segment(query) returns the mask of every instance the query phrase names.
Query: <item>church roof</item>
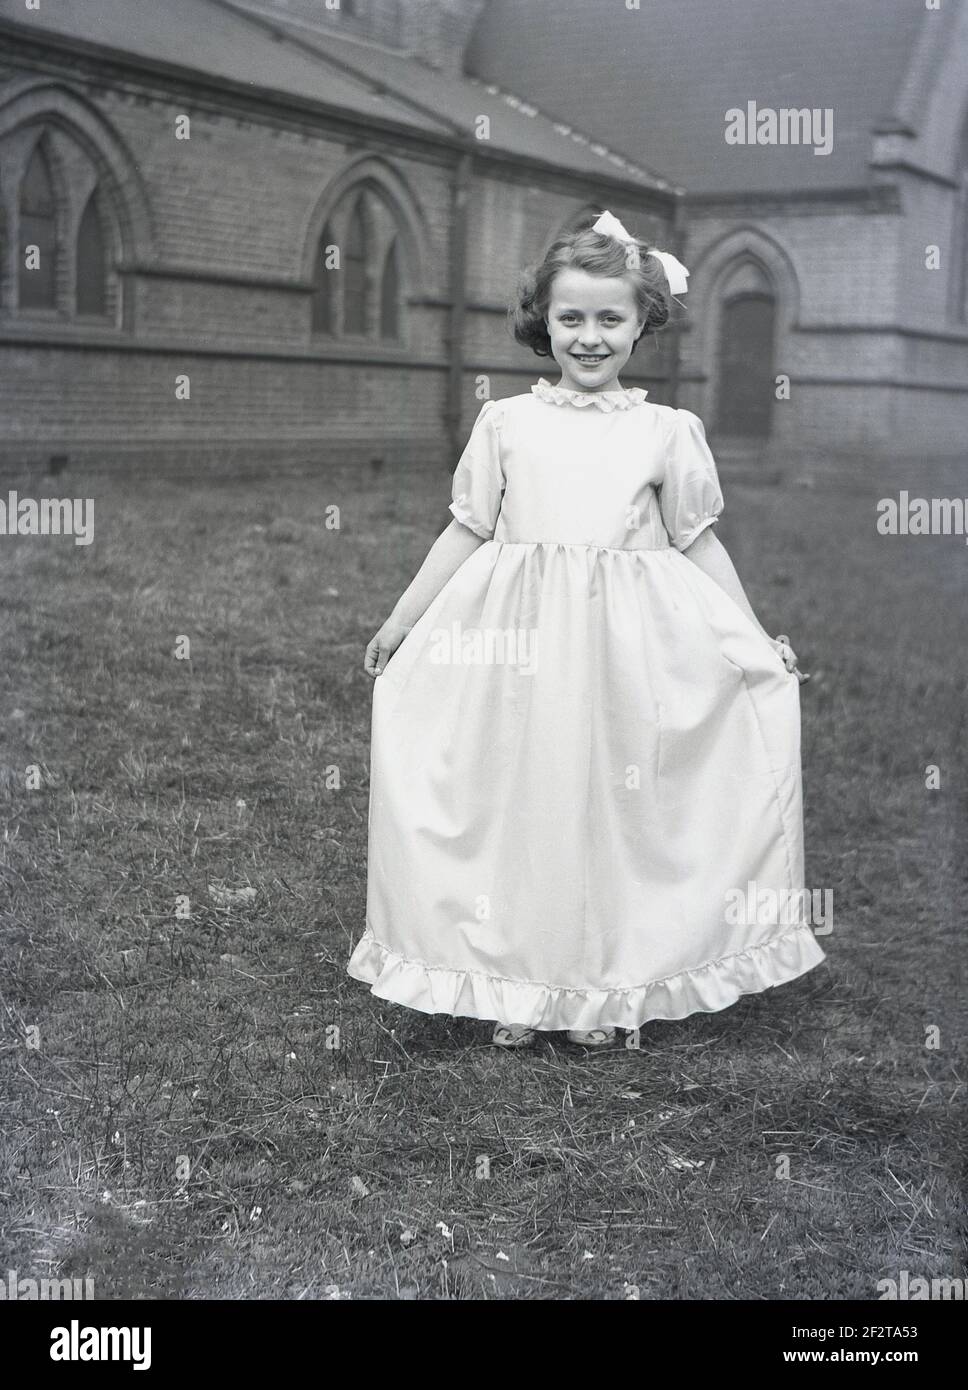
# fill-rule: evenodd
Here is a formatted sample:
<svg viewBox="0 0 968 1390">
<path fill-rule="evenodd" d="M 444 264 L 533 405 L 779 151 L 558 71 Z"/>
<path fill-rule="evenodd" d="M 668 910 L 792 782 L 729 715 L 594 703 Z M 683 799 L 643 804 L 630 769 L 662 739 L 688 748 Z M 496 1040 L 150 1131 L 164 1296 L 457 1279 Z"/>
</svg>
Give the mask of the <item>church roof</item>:
<svg viewBox="0 0 968 1390">
<path fill-rule="evenodd" d="M 17 22 L 20 28 L 37 36 L 66 37 L 115 53 L 235 81 L 255 89 L 273 90 L 338 106 L 356 114 L 412 123 L 412 109 L 389 94 L 380 97 L 365 84 L 321 68 L 319 61 L 296 46 L 274 40 L 269 32 L 230 8 L 208 0 L 41 0 L 40 10 L 26 13 L 23 0 L 0 0 L 0 19 Z M 445 123 L 427 118 L 425 128 L 444 133 Z"/>
<path fill-rule="evenodd" d="M 871 131 L 885 121 L 897 124 L 906 71 L 919 42 L 938 14 L 925 9 L 925 0 L 729 0 L 642 0 L 639 8 L 579 0 L 488 0 L 466 52 L 466 66 L 483 80 L 505 82 L 544 109 L 664 171 L 665 175 L 692 193 L 770 192 L 860 186 L 870 182 Z M 726 145 L 724 113 L 752 101 L 760 108 L 832 109 L 833 147 L 827 156 L 787 145 Z"/>
<path fill-rule="evenodd" d="M 230 0 L 43 0 L 38 11 L 26 11 L 23 0 L 0 0 L 0 24 L 15 24 L 23 33 L 77 41 L 100 51 L 228 81 L 259 91 L 292 97 L 443 138 L 473 139 L 476 119 L 485 114 L 490 120 L 489 140 L 474 143 L 481 155 L 496 153 L 556 166 L 564 171 L 614 179 L 646 189 L 673 191 L 672 185 L 630 155 L 615 153 L 600 135 L 596 141 L 544 114 L 504 84 L 430 70 L 415 58 L 377 44 L 276 19 L 264 19 L 234 7 Z"/>
<path fill-rule="evenodd" d="M 493 148 L 594 174 L 604 174 L 667 190 L 674 188 L 672 182 L 628 153 L 622 154 L 615 143 L 600 135 L 593 141 L 579 124 L 558 122 L 512 87 L 491 77 L 484 81 L 471 74 L 454 75 L 430 69 L 407 53 L 336 32 L 334 27 L 323 31 L 275 16 L 267 23 L 328 59 L 384 84 L 419 109 L 432 109 L 457 132 L 465 136 L 473 133 L 475 121 L 482 114 L 490 116 L 490 137 L 486 143 Z"/>
</svg>

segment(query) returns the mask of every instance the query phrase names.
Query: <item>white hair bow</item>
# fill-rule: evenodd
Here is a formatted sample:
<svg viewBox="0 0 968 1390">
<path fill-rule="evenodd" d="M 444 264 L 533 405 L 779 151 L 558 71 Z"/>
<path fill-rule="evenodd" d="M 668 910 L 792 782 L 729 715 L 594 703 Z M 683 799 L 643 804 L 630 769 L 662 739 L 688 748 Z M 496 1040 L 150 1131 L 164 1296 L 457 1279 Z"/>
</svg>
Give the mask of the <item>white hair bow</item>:
<svg viewBox="0 0 968 1390">
<path fill-rule="evenodd" d="M 669 283 L 671 293 L 675 295 L 689 291 L 687 280 L 689 272 L 685 265 L 671 253 L 650 247 L 647 254 L 655 256 L 661 263 Z M 612 237 L 628 245 L 636 243 L 636 238 L 630 235 L 618 218 L 606 210 L 601 214 L 593 225 L 592 230 L 604 235 Z"/>
</svg>

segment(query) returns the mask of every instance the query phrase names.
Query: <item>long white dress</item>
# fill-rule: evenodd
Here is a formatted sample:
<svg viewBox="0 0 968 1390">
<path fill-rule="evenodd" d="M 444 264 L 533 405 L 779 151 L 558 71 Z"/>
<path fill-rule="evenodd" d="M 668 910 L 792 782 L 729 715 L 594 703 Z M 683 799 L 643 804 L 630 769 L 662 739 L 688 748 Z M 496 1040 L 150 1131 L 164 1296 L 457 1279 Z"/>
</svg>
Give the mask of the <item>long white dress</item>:
<svg viewBox="0 0 968 1390">
<path fill-rule="evenodd" d="M 723 498 L 701 420 L 689 411 L 649 403 L 645 390 L 581 393 L 541 381 L 524 394 L 484 404 L 454 475 L 452 513 L 485 541 L 444 586 L 373 684 L 367 922 L 346 969 L 379 997 L 421 1011 L 530 1025 L 540 1030 L 626 1027 L 724 1008 L 745 995 L 794 979 L 825 959 L 797 896 L 803 886 L 799 684 L 761 633 L 724 590 L 681 553 L 722 512 Z"/>
</svg>

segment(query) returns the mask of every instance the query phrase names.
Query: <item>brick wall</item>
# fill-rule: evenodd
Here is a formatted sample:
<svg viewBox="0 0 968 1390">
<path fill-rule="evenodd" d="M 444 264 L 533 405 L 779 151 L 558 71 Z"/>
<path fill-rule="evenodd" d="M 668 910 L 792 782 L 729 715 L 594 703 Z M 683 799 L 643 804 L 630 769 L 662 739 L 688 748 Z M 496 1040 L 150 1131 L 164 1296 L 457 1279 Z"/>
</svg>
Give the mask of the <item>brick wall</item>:
<svg viewBox="0 0 968 1390">
<path fill-rule="evenodd" d="M 210 109 L 199 95 L 117 89 L 67 67 L 51 100 L 61 142 L 86 110 L 94 139 L 108 139 L 124 220 L 122 287 L 110 323 L 83 327 L 56 313 L 28 320 L 12 311 L 8 294 L 13 248 L 8 247 L 0 296 L 0 462 L 71 447 L 114 454 L 183 447 L 200 455 L 257 447 L 280 453 L 288 446 L 352 456 L 444 457 L 451 173 L 445 155 L 384 137 L 364 145 L 333 129 L 246 109 Z M 742 233 L 774 263 L 780 287 L 794 286 L 798 305 L 778 344 L 777 367 L 794 379 L 793 400 L 776 408 L 774 450 L 792 453 L 797 448 L 962 451 L 968 334 L 917 338 L 899 332 L 899 324 L 935 331 L 944 287 L 918 261 L 919 250 L 945 221 L 947 190 L 912 179 L 894 211 L 851 206 L 694 213 L 685 262 L 693 269 L 679 403 L 703 415 L 712 436 L 716 274 L 706 272 L 728 239 Z M 403 347 L 326 345 L 310 335 L 310 297 L 302 291 L 313 216 L 326 189 L 356 158 L 372 153 L 406 192 L 415 210 Z M 588 183 L 508 171 L 478 174 L 470 201 L 465 375 L 462 396 L 465 429 L 477 414 L 476 377 L 488 374 L 494 396 L 518 393 L 557 368 L 510 340 L 504 312 L 521 265 L 536 258 L 553 232 L 590 200 Z M 667 400 L 669 335 L 638 350 L 624 379 Z M 668 230 L 633 205 L 608 201 L 618 216 L 639 233 L 668 246 Z M 174 377 L 184 371 L 192 377 L 192 402 L 184 408 L 174 401 Z M 192 115 L 192 140 L 174 139 L 175 115 Z M 64 162 L 79 197 L 86 186 L 83 163 Z M 0 179 L 10 179 L 13 165 L 0 146 Z"/>
<path fill-rule="evenodd" d="M 791 399 L 774 403 L 771 454 L 779 458 L 824 445 L 834 454 L 862 451 L 890 454 L 963 452 L 961 417 L 968 402 L 968 333 L 952 333 L 944 318 L 944 277 L 924 270 L 923 243 L 944 219 L 935 188 L 920 179 L 903 182 L 894 207 L 791 205 L 785 212 L 775 204 L 759 213 L 754 203 L 733 214 L 692 211 L 686 261 L 693 272 L 688 300 L 690 326 L 683 339 L 683 404 L 703 416 L 711 439 L 716 441 L 717 297 L 733 259 L 750 253 L 772 279 L 780 313 L 774 368 L 791 376 Z"/>
<path fill-rule="evenodd" d="M 0 464 L 67 450 L 90 457 L 145 457 L 154 448 L 168 456 L 180 447 L 204 457 L 237 449 L 318 448 L 322 455 L 445 458 L 453 161 L 438 149 L 422 152 L 418 142 L 379 138 L 369 147 L 321 124 L 215 103 L 194 91 L 122 89 L 87 79 L 80 68 L 66 70 L 47 117 L 69 145 L 81 112 L 94 110 L 114 143 L 113 210 L 124 235 L 113 311 L 104 323 L 81 325 L 65 313 L 17 312 L 13 295 L 0 296 Z M 559 174 L 545 188 L 538 173 L 502 172 L 475 176 L 468 226 L 468 299 L 462 403 L 466 430 L 477 414 L 476 378 L 486 372 L 494 395 L 514 394 L 555 368 L 512 342 L 504 315 L 520 268 L 538 256 L 551 235 L 588 201 L 589 187 Z M 334 341 L 312 335 L 308 279 L 326 191 L 355 161 L 408 203 L 402 345 Z M 175 401 L 175 378 L 184 373 L 191 379 L 191 403 Z M 191 140 L 175 139 L 176 117 L 191 118 Z M 625 208 L 618 210 L 636 226 L 648 220 Z M 635 367 L 658 369 L 641 354 Z M 143 207 L 136 209 L 135 188 L 143 190 Z"/>
<path fill-rule="evenodd" d="M 211 110 L 190 95 L 169 97 L 94 86 L 65 73 L 70 90 L 95 107 L 127 154 L 129 180 L 140 179 L 150 209 L 150 236 L 130 231 L 125 251 L 124 306 L 106 324 L 82 325 L 65 313 L 16 311 L 9 293 L 0 302 L 0 461 L 67 447 L 112 451 L 183 442 L 186 448 L 260 440 L 277 450 L 287 441 L 313 440 L 369 454 L 376 440 L 397 454 L 440 452 L 444 429 L 446 303 L 448 293 L 450 172 L 438 155 L 423 159 L 415 147 L 383 148 L 384 163 L 406 187 L 422 216 L 404 272 L 404 345 L 358 343 L 349 348 L 311 336 L 309 294 L 303 291 L 313 214 L 329 183 L 365 150 L 324 129 Z M 174 401 L 174 378 L 182 372 L 191 375 L 192 402 L 185 408 Z M 49 116 L 69 141 L 73 111 L 54 102 Z M 176 141 L 173 124 L 180 113 L 191 116 L 191 140 Z M 115 209 L 121 222 L 132 222 L 122 188 Z"/>
<path fill-rule="evenodd" d="M 381 455 L 391 461 L 417 457 L 444 458 L 442 430 L 435 426 L 444 409 L 442 373 L 295 361 L 281 363 L 181 353 L 97 351 L 66 347 L 53 348 L 0 346 L 0 418 L 5 420 L 2 461 L 14 465 L 62 451 L 109 465 L 111 457 L 181 450 L 187 455 L 260 450 L 267 461 L 285 462 L 289 446 L 312 446 L 321 462 Z M 182 373 L 191 377 L 191 401 L 175 399 L 175 378 Z M 38 440 L 37 420 L 43 420 L 43 438 Z"/>
</svg>

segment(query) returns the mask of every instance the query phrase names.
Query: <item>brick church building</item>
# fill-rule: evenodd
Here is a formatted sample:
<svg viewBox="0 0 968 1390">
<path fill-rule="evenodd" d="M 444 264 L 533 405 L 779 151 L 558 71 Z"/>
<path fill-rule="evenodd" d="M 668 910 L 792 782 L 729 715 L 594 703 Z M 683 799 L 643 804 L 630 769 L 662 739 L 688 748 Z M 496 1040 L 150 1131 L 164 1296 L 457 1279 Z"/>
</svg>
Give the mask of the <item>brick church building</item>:
<svg viewBox="0 0 968 1390">
<path fill-rule="evenodd" d="M 481 78 L 525 85 L 530 99 L 560 118 L 576 120 L 593 139 L 606 131 L 624 153 L 642 150 L 653 167 L 687 190 L 685 256 L 691 271 L 678 403 L 702 415 L 712 439 L 758 434 L 777 461 L 802 448 L 813 454 L 860 450 L 916 458 L 930 452 L 963 456 L 968 409 L 968 3 L 964 0 L 639 0 L 600 4 L 578 0 L 488 0 L 487 22 L 475 31 L 466 61 Z M 829 150 L 818 154 L 810 144 L 727 143 L 725 113 L 829 112 Z M 790 378 L 789 398 L 776 400 L 776 375 Z M 569 80 L 579 53 L 588 81 Z M 534 25 L 533 14 L 554 12 L 554 24 Z"/>
<path fill-rule="evenodd" d="M 712 440 L 788 458 L 801 449 L 959 452 L 967 393 L 968 13 L 958 0 L 851 0 L 776 7 L 774 0 L 627 5 L 558 0 L 53 0 L 0 0 L 0 464 L 64 454 L 94 461 L 329 458 L 454 459 L 483 395 L 504 396 L 556 371 L 509 339 L 505 312 L 517 273 L 561 229 L 607 206 L 638 233 L 682 256 L 692 272 L 684 314 L 657 344 L 639 348 L 622 380 L 703 415 Z M 760 108 L 807 107 L 833 111 L 832 150 L 726 144 L 723 112 L 755 100 Z"/>
</svg>

